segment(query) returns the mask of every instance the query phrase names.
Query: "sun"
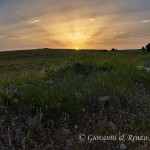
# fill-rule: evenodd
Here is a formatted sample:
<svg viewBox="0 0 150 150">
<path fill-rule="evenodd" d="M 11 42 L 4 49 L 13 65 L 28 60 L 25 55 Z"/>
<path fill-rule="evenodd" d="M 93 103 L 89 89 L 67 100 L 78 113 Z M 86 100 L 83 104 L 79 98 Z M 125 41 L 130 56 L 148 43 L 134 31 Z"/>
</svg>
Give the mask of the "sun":
<svg viewBox="0 0 150 150">
<path fill-rule="evenodd" d="M 80 48 L 76 48 L 77 52 L 79 49 Z"/>
</svg>

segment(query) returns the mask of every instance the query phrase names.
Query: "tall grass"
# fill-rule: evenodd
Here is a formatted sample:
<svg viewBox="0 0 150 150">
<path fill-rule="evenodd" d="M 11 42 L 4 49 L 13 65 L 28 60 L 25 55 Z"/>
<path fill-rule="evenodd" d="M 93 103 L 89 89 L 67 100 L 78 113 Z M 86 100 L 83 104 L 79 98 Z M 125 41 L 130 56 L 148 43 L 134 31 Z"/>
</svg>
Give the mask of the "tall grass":
<svg viewBox="0 0 150 150">
<path fill-rule="evenodd" d="M 77 133 L 84 132 L 87 134 L 116 134 L 120 135 L 125 133 L 140 134 L 148 134 L 149 122 L 148 111 L 150 107 L 149 102 L 144 99 L 148 99 L 149 91 L 146 96 L 142 92 L 149 89 L 150 73 L 144 70 L 140 70 L 136 67 L 139 65 L 147 66 L 146 65 L 150 59 L 150 55 L 148 54 L 137 52 L 113 52 L 105 53 L 101 52 L 95 53 L 82 53 L 78 52 L 78 54 L 62 55 L 52 58 L 52 57 L 40 60 L 13 64 L 1 64 L 2 68 L 0 77 L 1 81 L 0 85 L 1 89 L 0 94 L 0 104 L 2 107 L 0 114 L 5 116 L 6 127 L 8 125 L 12 132 L 16 133 L 11 124 L 13 116 L 22 117 L 18 124 L 24 123 L 23 124 L 21 130 L 22 134 L 29 133 L 25 137 L 28 146 L 37 139 L 37 135 L 40 134 L 42 139 L 51 137 L 60 149 L 62 143 L 68 138 L 67 132 L 71 131 L 70 136 L 72 140 Z M 77 147 L 79 149 L 84 147 L 88 147 L 88 143 L 74 144 L 73 148 Z M 117 131 L 109 126 L 109 122 L 113 122 L 116 126 Z M 135 143 L 132 147 L 129 143 L 130 149 L 137 148 Z M 117 148 L 119 141 L 114 144 Z M 60 145 L 58 139 L 63 140 Z M 97 147 L 102 144 L 95 144 L 96 149 Z M 108 146 L 101 146 L 105 149 Z M 61 133 L 65 130 L 65 134 Z M 10 137 L 15 141 L 11 135 Z M 4 135 L 3 131 L 0 132 Z M 43 141 L 47 144 L 46 140 Z M 48 135 L 45 134 L 46 131 Z"/>
</svg>

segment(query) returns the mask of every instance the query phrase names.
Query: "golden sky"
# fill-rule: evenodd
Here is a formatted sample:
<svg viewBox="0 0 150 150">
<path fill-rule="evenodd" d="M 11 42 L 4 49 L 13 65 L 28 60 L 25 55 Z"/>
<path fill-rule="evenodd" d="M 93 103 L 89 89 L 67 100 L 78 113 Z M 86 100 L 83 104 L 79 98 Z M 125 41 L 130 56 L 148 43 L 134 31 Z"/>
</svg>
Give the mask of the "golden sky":
<svg viewBox="0 0 150 150">
<path fill-rule="evenodd" d="M 149 8 L 150 4 L 150 0 L 6 0 L 4 1 L 0 1 L 0 50 L 30 49 L 31 48 L 62 48 L 77 49 L 75 48 L 84 49 L 110 49 L 113 47 L 120 49 L 135 49 L 140 48 L 150 42 L 150 10 Z"/>
</svg>

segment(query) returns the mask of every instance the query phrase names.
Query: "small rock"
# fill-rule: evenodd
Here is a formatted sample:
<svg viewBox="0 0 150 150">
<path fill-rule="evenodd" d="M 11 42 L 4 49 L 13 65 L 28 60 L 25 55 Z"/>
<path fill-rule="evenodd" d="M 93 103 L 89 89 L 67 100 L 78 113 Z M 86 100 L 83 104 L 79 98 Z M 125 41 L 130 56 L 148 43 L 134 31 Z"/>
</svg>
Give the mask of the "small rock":
<svg viewBox="0 0 150 150">
<path fill-rule="evenodd" d="M 0 127 L 2 124 L 5 120 L 4 121 L 5 116 L 3 115 L 0 119 Z M 0 143 L 1 145 L 1 141 Z"/>
<path fill-rule="evenodd" d="M 33 84 L 29 83 L 24 83 L 20 86 L 17 87 L 26 88 L 35 88 L 37 87 Z"/>
<path fill-rule="evenodd" d="M 79 135 L 75 135 L 74 138 L 75 140 L 79 140 Z"/>
<path fill-rule="evenodd" d="M 0 141 L 0 150 L 7 150 L 7 146 L 6 148 L 3 143 Z"/>
<path fill-rule="evenodd" d="M 50 83 L 50 80 L 46 80 L 45 83 L 47 85 L 51 84 Z"/>
<path fill-rule="evenodd" d="M 121 110 L 119 111 L 121 115 L 129 115 L 127 111 Z"/>
<path fill-rule="evenodd" d="M 126 144 L 121 144 L 120 147 L 121 150 L 126 150 L 128 148 L 124 145 Z"/>
<path fill-rule="evenodd" d="M 113 119 L 114 118 L 118 118 L 119 120 L 119 115 L 115 113 L 116 114 L 112 114 Z"/>
<path fill-rule="evenodd" d="M 51 143 L 47 145 L 44 149 L 47 150 L 51 149 L 53 147 L 54 143 L 52 140 Z"/>
<path fill-rule="evenodd" d="M 90 94 L 92 93 L 92 90 L 90 89 L 88 89 L 87 93 Z"/>
<path fill-rule="evenodd" d="M 8 147 L 0 146 L 0 150 L 7 150 L 7 148 Z"/>
<path fill-rule="evenodd" d="M 66 134 L 66 135 L 70 134 L 70 130 L 68 129 L 62 128 L 62 133 Z"/>
<path fill-rule="evenodd" d="M 52 80 L 46 80 L 45 83 L 47 85 L 54 83 L 54 81 Z"/>
<path fill-rule="evenodd" d="M 92 113 L 96 113 L 96 112 L 100 111 L 101 107 L 100 109 L 99 102 L 97 100 L 93 100 L 95 101 L 92 101 L 91 106 L 91 111 Z"/>
<path fill-rule="evenodd" d="M 81 111 L 81 113 L 86 113 L 86 112 L 85 108 L 82 108 Z"/>
<path fill-rule="evenodd" d="M 109 128 L 110 126 L 113 130 L 117 130 L 117 129 L 116 125 L 112 122 L 109 122 L 108 125 Z"/>
<path fill-rule="evenodd" d="M 69 150 L 72 145 L 72 141 L 70 139 L 66 139 L 65 142 L 65 150 Z"/>
<path fill-rule="evenodd" d="M 150 72 L 150 67 L 145 67 L 145 70 L 148 72 Z"/>
<path fill-rule="evenodd" d="M 145 71 L 150 72 L 150 67 L 137 66 L 138 69 L 140 70 L 144 69 Z"/>
<path fill-rule="evenodd" d="M 29 117 L 27 122 L 29 126 L 34 128 L 35 127 L 37 122 L 36 118 L 31 118 Z"/>
<path fill-rule="evenodd" d="M 108 102 L 110 98 L 109 96 L 104 96 L 105 97 L 101 97 L 99 100 L 103 102 Z"/>
<path fill-rule="evenodd" d="M 75 125 L 75 130 L 79 129 L 78 128 L 78 125 Z"/>
<path fill-rule="evenodd" d="M 0 104 L 0 110 L 2 111 L 6 111 L 7 110 L 6 106 L 1 106 Z"/>
<path fill-rule="evenodd" d="M 102 102 L 104 105 L 105 110 L 109 110 L 109 103 L 110 97 L 109 96 L 106 96 L 99 98 L 99 102 Z"/>
<path fill-rule="evenodd" d="M 112 111 L 114 110 L 114 107 L 110 106 L 109 110 L 110 108 L 110 111 Z"/>
<path fill-rule="evenodd" d="M 75 97 L 78 101 L 79 100 L 83 98 L 83 95 L 81 93 L 77 92 L 75 93 Z"/>
<path fill-rule="evenodd" d="M 143 66 L 138 66 L 136 67 L 140 70 L 143 69 Z"/>
<path fill-rule="evenodd" d="M 131 116 L 134 120 L 136 117 L 136 115 L 132 113 Z"/>
</svg>

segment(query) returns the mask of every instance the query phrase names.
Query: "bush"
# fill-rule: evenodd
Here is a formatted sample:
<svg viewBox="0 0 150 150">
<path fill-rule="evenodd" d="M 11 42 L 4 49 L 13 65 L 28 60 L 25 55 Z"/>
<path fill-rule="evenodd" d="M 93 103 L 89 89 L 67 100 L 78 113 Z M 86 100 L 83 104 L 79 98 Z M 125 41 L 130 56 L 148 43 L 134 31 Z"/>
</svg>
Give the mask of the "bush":
<svg viewBox="0 0 150 150">
<path fill-rule="evenodd" d="M 150 52 L 150 44 L 149 42 L 146 46 L 146 51 Z"/>
<path fill-rule="evenodd" d="M 100 50 L 103 52 L 107 52 L 107 50 Z"/>
<path fill-rule="evenodd" d="M 113 48 L 112 47 L 111 51 L 117 51 L 117 49 Z"/>
<path fill-rule="evenodd" d="M 141 48 L 144 52 L 146 50 L 144 46 Z"/>
</svg>

